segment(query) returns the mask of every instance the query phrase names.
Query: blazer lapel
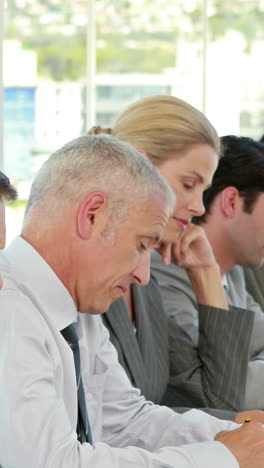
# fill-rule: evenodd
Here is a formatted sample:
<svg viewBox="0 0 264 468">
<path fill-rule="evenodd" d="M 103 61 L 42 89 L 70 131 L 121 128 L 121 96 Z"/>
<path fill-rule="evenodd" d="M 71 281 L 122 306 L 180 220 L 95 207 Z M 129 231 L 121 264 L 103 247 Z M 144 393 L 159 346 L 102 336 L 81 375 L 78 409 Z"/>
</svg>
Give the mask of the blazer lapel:
<svg viewBox="0 0 264 468">
<path fill-rule="evenodd" d="M 133 290 L 134 306 L 134 310 L 136 317 L 136 324 L 138 331 L 138 341 L 142 357 L 145 370 L 145 379 L 146 393 L 155 402 L 160 400 L 168 382 L 169 371 L 168 344 L 168 335 L 167 322 L 163 310 L 161 300 L 153 284 L 152 283 L 144 288 L 134 285 Z"/>
<path fill-rule="evenodd" d="M 122 299 L 114 302 L 114 307 L 110 307 L 105 317 L 109 323 L 114 333 L 117 337 L 128 368 L 136 386 L 142 388 L 142 380 L 143 382 L 145 373 L 144 369 L 144 365 L 137 340 L 137 338 L 129 317 L 124 300 Z"/>
<path fill-rule="evenodd" d="M 148 352 L 150 336 L 150 331 L 149 320 L 147 315 L 145 311 L 147 305 L 143 295 L 140 287 L 136 287 L 132 286 L 133 304 L 134 305 L 135 321 L 137 329 L 137 336 L 140 349 L 144 360 L 145 364 L 148 357 Z"/>
</svg>

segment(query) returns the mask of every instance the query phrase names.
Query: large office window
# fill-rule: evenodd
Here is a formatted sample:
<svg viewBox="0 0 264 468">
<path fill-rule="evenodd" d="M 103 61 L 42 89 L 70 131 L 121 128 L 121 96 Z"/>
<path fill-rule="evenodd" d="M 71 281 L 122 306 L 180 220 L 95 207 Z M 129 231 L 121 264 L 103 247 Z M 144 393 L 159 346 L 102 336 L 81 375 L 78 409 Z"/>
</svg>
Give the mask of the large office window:
<svg viewBox="0 0 264 468">
<path fill-rule="evenodd" d="M 97 122 L 110 126 L 112 118 L 128 104 L 145 96 L 156 94 L 169 94 L 176 95 L 188 100 L 198 107 L 202 107 L 202 102 L 203 36 L 202 32 L 203 20 L 203 0 L 175 1 L 155 1 L 141 0 L 114 2 L 107 0 L 98 1 L 97 18 Z"/>
<path fill-rule="evenodd" d="M 86 69 L 86 48 L 87 6 L 85 1 L 57 0 L 6 0 L 4 6 L 3 79 L 4 83 L 4 124 L 3 128 L 4 140 L 4 169 L 16 186 L 21 200 L 7 210 L 8 241 L 19 230 L 31 182 L 36 172 L 49 154 L 69 140 L 79 135 L 84 127 L 83 89 Z"/>
<path fill-rule="evenodd" d="M 234 133 L 259 139 L 264 131 L 263 111 L 264 103 L 264 73 L 261 64 L 264 51 L 264 4 L 262 0 L 236 0 L 232 1 L 228 0 L 215 1 L 208 1 L 208 45 L 207 68 L 207 114 L 213 121 L 220 134 Z"/>
<path fill-rule="evenodd" d="M 83 133 L 92 122 L 109 127 L 118 112 L 128 104 L 142 97 L 154 94 L 171 94 L 184 99 L 205 112 L 221 134 L 233 133 L 260 138 L 264 130 L 264 82 L 261 64 L 264 50 L 264 4 L 262 0 L 154 0 L 94 0 L 95 17 L 90 19 L 96 27 L 96 51 L 95 96 L 89 96 L 93 89 L 87 81 L 87 40 L 91 26 L 88 16 L 90 0 L 4 0 L 5 22 L 3 49 L 4 89 L 4 168 L 17 186 L 21 199 L 26 199 L 32 178 L 39 167 L 50 153 L 71 139 Z M 94 115 L 87 115 L 89 103 L 94 97 L 95 101 Z M 16 216 L 13 225 L 19 226 Z"/>
</svg>

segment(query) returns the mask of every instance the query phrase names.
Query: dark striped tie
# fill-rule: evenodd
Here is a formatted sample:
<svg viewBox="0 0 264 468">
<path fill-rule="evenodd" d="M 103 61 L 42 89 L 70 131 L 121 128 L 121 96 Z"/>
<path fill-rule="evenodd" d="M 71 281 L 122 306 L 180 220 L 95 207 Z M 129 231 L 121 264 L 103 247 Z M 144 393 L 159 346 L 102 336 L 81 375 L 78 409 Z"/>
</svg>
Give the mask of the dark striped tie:
<svg viewBox="0 0 264 468">
<path fill-rule="evenodd" d="M 74 323 L 61 330 L 61 333 L 71 348 L 73 352 L 75 367 L 78 398 L 78 413 L 77 430 L 78 439 L 81 443 L 86 442 L 93 444 L 91 428 L 90 426 L 86 404 L 83 383 L 81 373 L 80 355 L 79 342 L 78 344 L 79 339 Z"/>
</svg>

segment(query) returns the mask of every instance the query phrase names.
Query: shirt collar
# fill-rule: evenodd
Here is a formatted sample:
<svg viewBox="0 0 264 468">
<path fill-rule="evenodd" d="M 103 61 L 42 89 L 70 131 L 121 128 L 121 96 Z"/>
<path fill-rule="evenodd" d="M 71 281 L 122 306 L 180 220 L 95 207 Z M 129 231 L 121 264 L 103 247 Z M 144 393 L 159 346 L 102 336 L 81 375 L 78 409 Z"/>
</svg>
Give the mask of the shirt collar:
<svg viewBox="0 0 264 468">
<path fill-rule="evenodd" d="M 225 273 L 222 277 L 222 286 L 227 289 L 228 289 L 227 277 Z"/>
<path fill-rule="evenodd" d="M 61 330 L 73 322 L 77 322 L 77 311 L 76 306 L 70 294 L 63 284 L 51 268 L 41 256 L 29 243 L 19 236 L 11 244 L 1 255 L 6 258 L 11 268 L 11 274 L 13 273 L 17 283 L 27 286 L 31 290 L 45 310 L 49 318 L 57 329 Z"/>
</svg>

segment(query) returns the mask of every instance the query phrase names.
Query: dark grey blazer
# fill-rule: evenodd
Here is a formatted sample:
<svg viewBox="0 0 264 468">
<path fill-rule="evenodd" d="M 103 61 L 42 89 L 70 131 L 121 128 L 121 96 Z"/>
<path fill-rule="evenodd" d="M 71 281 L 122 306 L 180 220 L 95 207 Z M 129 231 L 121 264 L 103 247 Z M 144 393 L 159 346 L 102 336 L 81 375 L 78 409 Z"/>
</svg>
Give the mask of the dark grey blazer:
<svg viewBox="0 0 264 468">
<path fill-rule="evenodd" d="M 170 367 L 170 386 L 164 398 L 164 403 L 170 405 L 172 401 L 174 389 L 181 393 L 181 400 L 177 402 L 182 406 L 204 407 L 205 406 L 238 411 L 244 408 L 245 402 L 248 369 L 251 351 L 251 338 L 255 317 L 251 310 L 244 309 L 240 302 L 236 307 L 230 305 L 229 311 L 207 306 L 198 305 L 186 271 L 175 265 L 164 266 L 159 255 L 155 252 L 152 257 L 152 268 L 159 284 L 169 325 Z M 236 291 L 230 291 L 237 294 L 240 288 L 236 287 Z"/>
<path fill-rule="evenodd" d="M 112 304 L 107 312 L 102 316 L 104 323 L 109 331 L 111 341 L 117 349 L 119 361 L 126 371 L 133 385 L 140 389 L 143 395 L 149 400 L 159 404 L 166 389 L 169 376 L 168 343 L 168 334 L 167 321 L 163 311 L 163 307 L 158 287 L 155 279 L 152 275 L 149 284 L 143 288 L 136 285 L 132 285 L 132 294 L 135 317 L 135 321 L 136 331 L 134 330 L 128 314 L 124 300 L 121 299 Z"/>
<path fill-rule="evenodd" d="M 151 275 L 150 282 L 146 287 L 132 286 L 132 294 L 136 325 L 136 333 L 130 320 L 124 300 L 121 299 L 112 304 L 108 311 L 102 315 L 103 322 L 108 329 L 110 334 L 110 339 L 115 346 L 118 353 L 118 357 L 119 361 L 124 368 L 133 385 L 140 389 L 145 398 L 157 404 L 161 403 L 163 395 L 168 384 L 169 372 L 169 356 L 168 333 L 168 325 L 163 306 L 158 285 L 153 275 Z M 170 400 L 166 403 L 170 406 L 177 412 L 182 413 L 190 409 L 186 404 L 182 405 L 182 393 L 175 388 L 170 393 Z M 231 411 L 226 411 L 208 408 L 200 408 L 204 411 L 221 419 L 234 419 L 235 413 Z"/>
</svg>

